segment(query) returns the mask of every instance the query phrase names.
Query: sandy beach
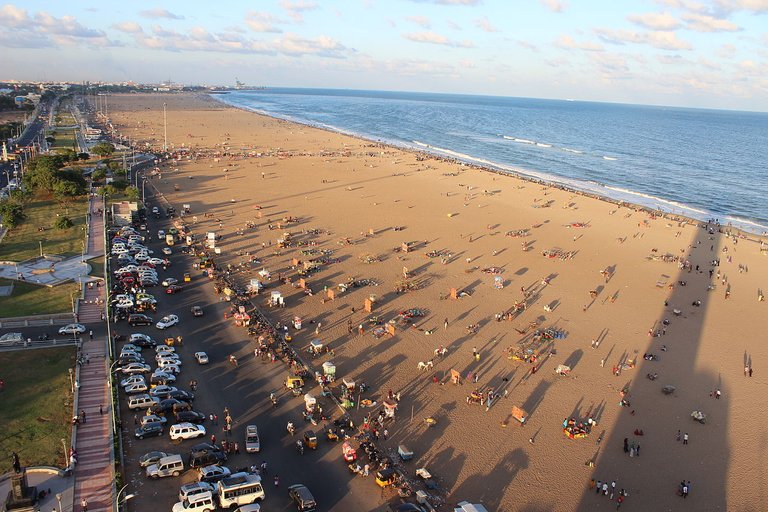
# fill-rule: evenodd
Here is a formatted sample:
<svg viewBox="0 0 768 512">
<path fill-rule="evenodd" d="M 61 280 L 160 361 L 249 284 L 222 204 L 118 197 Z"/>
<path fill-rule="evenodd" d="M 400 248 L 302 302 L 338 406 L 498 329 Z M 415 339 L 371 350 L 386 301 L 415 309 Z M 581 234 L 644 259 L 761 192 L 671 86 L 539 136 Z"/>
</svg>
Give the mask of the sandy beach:
<svg viewBox="0 0 768 512">
<path fill-rule="evenodd" d="M 273 289 L 283 292 L 286 308 L 265 310 L 273 321 L 289 324 L 296 315 L 303 320 L 302 330 L 291 330 L 295 347 L 306 347 L 316 338 L 333 350 L 311 360 L 314 367 L 332 359 L 339 376 L 366 382 L 379 402 L 391 391 L 401 394 L 396 420 L 380 444 L 393 450 L 404 443 L 416 453 L 410 468 L 426 466 L 440 481 L 447 504 L 467 500 L 484 503 L 490 510 L 529 511 L 613 510 L 620 488 L 628 491 L 622 510 L 766 510 L 765 446 L 759 397 L 767 356 L 761 330 L 766 303 L 757 299 L 768 284 L 768 271 L 759 241 L 729 236 L 716 226 L 657 217 L 644 211 L 432 157 L 227 107 L 203 96 L 180 95 L 110 95 L 110 116 L 117 132 L 159 150 L 163 144 L 163 102 L 167 105 L 168 143 L 179 159 L 164 165 L 152 182 L 178 210 L 189 203 L 192 213 L 185 219 L 199 237 L 212 230 L 222 237 L 219 265 L 236 264 L 254 255 L 273 276 L 265 293 L 253 299 L 263 305 Z M 368 319 L 373 314 L 387 322 L 410 308 L 424 313 L 377 338 Z M 305 278 L 312 295 L 297 287 L 296 261 L 322 258 L 317 271 Z M 570 439 L 564 434 L 563 421 L 596 422 L 587 438 Z M 592 480 L 616 484 L 613 500 L 589 488 Z M 513 405 L 528 412 L 524 427 L 511 416 Z M 473 392 L 496 397 L 489 403 L 467 403 Z M 707 415 L 705 425 L 690 418 L 695 409 Z M 689 496 L 678 496 L 681 481 L 690 481 Z M 277 245 L 287 232 L 295 243 L 283 249 Z M 368 297 L 376 296 L 372 314 L 362 310 Z M 558 364 L 571 367 L 567 376 L 555 373 Z M 338 285 L 355 281 L 362 285 L 341 290 Z M 461 384 L 451 382 L 451 369 L 459 373 Z M 350 413 L 359 420 L 369 411 L 361 409 Z M 670 395 L 661 391 L 666 384 L 676 387 Z"/>
</svg>

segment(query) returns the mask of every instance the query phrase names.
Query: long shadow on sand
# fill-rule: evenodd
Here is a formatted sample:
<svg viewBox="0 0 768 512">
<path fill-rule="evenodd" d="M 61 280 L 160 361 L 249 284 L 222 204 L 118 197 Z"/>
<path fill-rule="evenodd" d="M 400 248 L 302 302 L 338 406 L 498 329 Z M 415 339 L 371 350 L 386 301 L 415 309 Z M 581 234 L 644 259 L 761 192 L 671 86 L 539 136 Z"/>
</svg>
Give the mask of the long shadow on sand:
<svg viewBox="0 0 768 512">
<path fill-rule="evenodd" d="M 659 357 L 659 361 L 643 359 L 642 353 L 637 355 L 638 365 L 631 373 L 617 377 L 617 387 L 632 378 L 627 386 L 629 407 L 623 407 L 614 427 L 602 442 L 591 477 L 597 480 L 617 480 L 617 489 L 625 488 L 630 492 L 625 505 L 637 510 L 678 510 L 685 504 L 684 510 L 726 510 L 726 486 L 730 453 L 726 429 L 729 406 L 727 390 L 723 390 L 723 399 L 707 398 L 707 393 L 718 386 L 718 374 L 696 367 L 697 355 L 703 341 L 703 323 L 708 309 L 717 307 L 714 303 L 723 299 L 719 292 L 707 291 L 707 286 L 712 282 L 706 271 L 719 256 L 718 247 L 722 237 L 713 227 L 713 233 L 699 228 L 684 259 L 706 270 L 698 274 L 680 269 L 672 290 L 665 290 L 667 298 L 654 329 L 660 331 L 658 336 L 648 337 L 643 353 L 651 353 Z M 607 499 L 587 490 L 578 505 L 577 510 L 607 510 Z M 624 439 L 641 446 L 641 457 L 631 457 L 623 449 Z M 685 502 L 677 493 L 682 480 L 691 481 L 691 491 Z M 690 415 L 693 410 L 701 410 L 709 416 L 706 425 L 695 422 Z M 677 440 L 677 429 L 690 436 L 690 443 L 686 445 Z M 676 391 L 670 395 L 662 394 L 664 385 L 676 385 Z M 645 378 L 648 373 L 659 373 L 656 381 Z M 616 407 L 621 397 L 617 395 L 609 407 Z M 643 436 L 633 435 L 642 428 Z M 667 335 L 660 335 L 664 327 Z"/>
</svg>

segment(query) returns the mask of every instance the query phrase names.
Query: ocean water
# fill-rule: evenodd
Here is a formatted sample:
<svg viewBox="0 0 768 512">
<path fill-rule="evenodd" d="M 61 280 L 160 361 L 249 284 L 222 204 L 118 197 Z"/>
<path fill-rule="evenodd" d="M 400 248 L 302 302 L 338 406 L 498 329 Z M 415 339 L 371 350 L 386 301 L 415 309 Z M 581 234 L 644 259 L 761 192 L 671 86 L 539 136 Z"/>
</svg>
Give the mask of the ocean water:
<svg viewBox="0 0 768 512">
<path fill-rule="evenodd" d="M 405 147 L 426 151 L 476 164 L 560 183 L 582 190 L 704 220 L 712 218 L 758 234 L 768 230 L 768 114 L 760 113 L 502 97 L 375 91 L 277 88 L 253 91 L 234 91 L 214 96 L 222 102 L 273 116 Z"/>
</svg>

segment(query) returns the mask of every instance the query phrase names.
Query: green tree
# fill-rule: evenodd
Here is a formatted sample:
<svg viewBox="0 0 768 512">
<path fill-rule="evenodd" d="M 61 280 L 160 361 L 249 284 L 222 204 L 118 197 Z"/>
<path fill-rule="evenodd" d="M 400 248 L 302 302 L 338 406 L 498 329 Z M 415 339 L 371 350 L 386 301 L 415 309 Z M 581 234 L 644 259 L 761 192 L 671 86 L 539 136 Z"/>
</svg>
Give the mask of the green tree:
<svg viewBox="0 0 768 512">
<path fill-rule="evenodd" d="M 0 215 L 4 224 L 11 229 L 15 228 L 26 216 L 23 210 L 23 206 L 19 203 L 13 200 L 6 199 L 1 201 L 0 202 Z"/>
<path fill-rule="evenodd" d="M 138 201 L 139 199 L 139 191 L 137 187 L 133 186 L 129 186 L 125 189 L 125 193 L 129 201 Z"/>
<path fill-rule="evenodd" d="M 92 153 L 104 157 L 108 156 L 114 153 L 115 149 L 114 145 L 110 143 L 104 142 L 100 142 L 92 147 L 90 151 Z"/>
<path fill-rule="evenodd" d="M 57 180 L 57 171 L 62 167 L 63 163 L 56 156 L 42 155 L 30 161 L 23 178 L 25 186 L 30 190 L 48 193 L 52 193 L 54 185 Z"/>
<path fill-rule="evenodd" d="M 66 229 L 72 227 L 74 224 L 70 218 L 66 216 L 59 216 L 54 223 L 54 227 L 58 229 Z"/>
<path fill-rule="evenodd" d="M 102 181 L 106 176 L 106 171 L 103 169 L 95 169 L 91 175 L 92 180 L 95 181 Z"/>
</svg>

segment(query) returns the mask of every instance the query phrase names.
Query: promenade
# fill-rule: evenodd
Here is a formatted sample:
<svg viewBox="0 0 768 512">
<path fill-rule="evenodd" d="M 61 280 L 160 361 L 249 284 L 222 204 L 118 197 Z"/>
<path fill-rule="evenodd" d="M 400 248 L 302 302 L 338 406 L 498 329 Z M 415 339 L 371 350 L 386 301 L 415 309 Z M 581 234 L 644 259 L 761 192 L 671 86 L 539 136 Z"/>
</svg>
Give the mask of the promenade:
<svg viewBox="0 0 768 512">
<path fill-rule="evenodd" d="M 110 399 L 108 392 L 108 370 L 109 366 L 106 330 L 101 322 L 103 304 L 97 304 L 95 298 L 104 299 L 105 287 L 86 286 L 84 296 L 79 305 L 78 320 L 94 333 L 93 340 L 87 331 L 83 337 L 82 352 L 90 356 L 90 363 L 80 366 L 78 412 L 84 411 L 86 420 L 77 428 L 76 445 L 78 463 L 75 469 L 74 510 L 80 511 L 83 497 L 88 501 L 88 511 L 103 511 L 112 510 L 114 486 L 114 467 L 111 450 Z M 87 253 L 96 256 L 103 254 L 103 217 L 98 211 L 103 208 L 103 199 L 98 196 L 92 196 L 90 204 L 90 233 Z"/>
</svg>

